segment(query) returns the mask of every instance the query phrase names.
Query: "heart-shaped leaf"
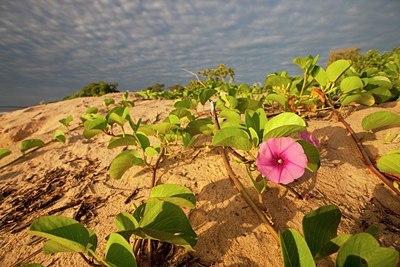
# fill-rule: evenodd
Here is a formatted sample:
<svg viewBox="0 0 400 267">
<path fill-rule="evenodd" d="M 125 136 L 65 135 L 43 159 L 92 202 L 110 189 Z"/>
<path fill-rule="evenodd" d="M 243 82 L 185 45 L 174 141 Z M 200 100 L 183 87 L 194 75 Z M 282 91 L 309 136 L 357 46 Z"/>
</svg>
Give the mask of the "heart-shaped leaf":
<svg viewBox="0 0 400 267">
<path fill-rule="evenodd" d="M 46 245 L 49 252 L 53 251 L 60 252 L 72 252 L 70 251 L 85 253 L 87 247 L 89 243 L 89 231 L 81 224 L 75 220 L 67 217 L 59 216 L 43 216 L 33 222 L 28 232 L 30 234 L 46 238 L 53 241 Z"/>
<path fill-rule="evenodd" d="M 367 233 L 360 233 L 351 237 L 339 250 L 336 261 L 336 266 L 341 267 L 347 266 L 358 267 L 358 266 L 362 267 L 366 266 L 371 267 L 379 267 L 383 266 L 388 267 L 394 267 L 398 264 L 399 254 L 395 249 L 389 248 L 380 247 L 378 241 L 371 235 Z"/>
<path fill-rule="evenodd" d="M 134 165 L 142 165 L 144 162 L 137 151 L 131 150 L 126 150 L 117 155 L 112 161 L 109 168 L 109 173 L 111 178 L 116 179 L 120 179 L 126 171 Z"/>
<path fill-rule="evenodd" d="M 333 238 L 337 236 L 337 229 L 341 219 L 341 213 L 338 207 L 334 205 L 329 205 L 317 209 L 311 212 L 304 216 L 302 224 L 303 228 L 304 237 L 308 245 L 313 256 L 315 257 L 322 248 Z"/>
<path fill-rule="evenodd" d="M 380 171 L 383 172 L 394 174 L 400 174 L 400 151 L 396 150 L 388 153 L 382 156 L 381 157 L 377 162 L 377 166 Z"/>
<path fill-rule="evenodd" d="M 398 115 L 390 111 L 384 110 L 386 111 L 381 111 L 375 112 L 364 117 L 362 121 L 362 125 L 363 129 L 367 131 L 387 126 L 395 126 L 400 124 L 400 115 Z"/>
<path fill-rule="evenodd" d="M 180 245 L 190 250 L 193 250 L 193 246 L 197 243 L 197 237 L 183 211 L 176 205 L 169 202 L 162 201 L 156 198 L 150 198 L 146 203 L 144 212 L 139 224 L 141 233 L 144 234 L 143 238 L 149 238 Z"/>
<path fill-rule="evenodd" d="M 68 127 L 70 123 L 73 119 L 72 115 L 69 115 L 69 116 L 58 121 L 60 122 L 60 123 L 67 127 Z"/>
<path fill-rule="evenodd" d="M 284 267 L 311 267 L 316 266 L 312 255 L 308 247 L 306 242 L 300 234 L 296 230 L 288 229 L 283 232 L 280 235 L 281 248 L 284 260 Z"/>
<path fill-rule="evenodd" d="M 223 128 L 217 132 L 216 133 L 213 137 L 212 142 L 213 145 L 218 146 L 226 146 L 247 151 L 251 149 L 252 147 L 252 143 L 251 139 L 249 135 L 245 130 L 237 128 L 231 127 L 226 127 L 228 128 Z"/>
<path fill-rule="evenodd" d="M 117 148 L 118 147 L 125 146 L 136 145 L 137 141 L 138 140 L 134 137 L 136 136 L 126 134 L 125 136 L 119 136 L 111 138 L 107 147 L 109 149 Z"/>
<path fill-rule="evenodd" d="M 26 151 L 32 148 L 39 147 L 41 147 L 45 145 L 45 144 L 42 140 L 38 139 L 29 139 L 22 141 L 19 145 L 19 150 L 24 153 Z"/>
<path fill-rule="evenodd" d="M 290 112 L 286 112 L 278 115 L 269 120 L 265 125 L 264 131 L 264 135 L 263 140 L 267 140 L 268 138 L 277 137 L 285 137 L 298 132 L 305 130 L 306 126 L 305 122 L 302 118 L 295 114 Z"/>
<path fill-rule="evenodd" d="M 189 122 L 189 124 L 187 125 L 185 130 L 192 136 L 198 135 L 199 134 L 210 135 L 212 134 L 214 130 L 214 126 L 211 118 L 203 118 L 201 119 L 197 119 L 193 121 Z"/>
<path fill-rule="evenodd" d="M 65 143 L 66 139 L 66 138 L 63 132 L 59 129 L 57 129 L 54 134 L 53 137 L 53 139 L 63 143 Z"/>
<path fill-rule="evenodd" d="M 308 169 L 313 172 L 317 171 L 319 169 L 320 165 L 320 156 L 318 151 L 315 146 L 310 143 L 303 140 L 297 140 L 297 141 L 302 147 L 307 157 L 308 162 L 307 165 L 307 169 Z"/>
<path fill-rule="evenodd" d="M 129 243 L 124 237 L 117 233 L 113 233 L 109 236 L 106 248 L 105 257 L 106 262 L 112 266 L 121 267 L 136 267 L 137 265 L 135 257 Z"/>
<path fill-rule="evenodd" d="M 211 88 L 205 88 L 200 92 L 199 97 L 200 102 L 203 106 L 217 91 Z"/>
<path fill-rule="evenodd" d="M 7 149 L 0 149 L 0 159 L 1 159 L 11 154 L 11 151 Z"/>
<path fill-rule="evenodd" d="M 194 208 L 196 203 L 195 197 L 191 190 L 183 186 L 178 185 L 174 184 L 161 184 L 151 189 L 150 194 L 150 198 L 156 198 L 160 200 L 169 202 L 182 207 Z"/>
<path fill-rule="evenodd" d="M 340 84 L 340 88 L 343 93 L 348 93 L 357 90 L 361 90 L 364 86 L 363 82 L 362 81 L 359 77 L 355 76 L 351 76 L 343 79 Z"/>
<path fill-rule="evenodd" d="M 334 82 L 351 66 L 350 62 L 347 60 L 342 59 L 334 62 L 327 67 L 326 73 L 329 81 Z"/>
</svg>

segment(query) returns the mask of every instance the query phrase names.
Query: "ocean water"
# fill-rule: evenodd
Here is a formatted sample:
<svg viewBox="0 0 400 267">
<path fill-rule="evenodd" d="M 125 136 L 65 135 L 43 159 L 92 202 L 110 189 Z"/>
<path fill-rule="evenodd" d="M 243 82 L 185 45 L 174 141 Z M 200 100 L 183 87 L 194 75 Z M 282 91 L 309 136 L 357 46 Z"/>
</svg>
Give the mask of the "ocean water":
<svg viewBox="0 0 400 267">
<path fill-rule="evenodd" d="M 25 108 L 24 106 L 0 106 L 0 114 L 1 114 L 17 110 Z"/>
</svg>

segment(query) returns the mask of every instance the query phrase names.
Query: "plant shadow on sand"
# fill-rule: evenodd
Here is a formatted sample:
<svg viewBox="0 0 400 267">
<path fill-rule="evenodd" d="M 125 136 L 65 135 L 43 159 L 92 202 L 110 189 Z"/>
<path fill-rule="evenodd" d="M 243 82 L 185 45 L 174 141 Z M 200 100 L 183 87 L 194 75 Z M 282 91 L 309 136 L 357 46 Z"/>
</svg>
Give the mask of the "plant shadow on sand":
<svg viewBox="0 0 400 267">
<path fill-rule="evenodd" d="M 195 252 L 202 256 L 202 261 L 208 265 L 225 263 L 222 258 L 231 250 L 236 250 L 242 237 L 250 238 L 254 239 L 254 244 L 242 248 L 242 251 L 236 251 L 235 261 L 240 263 L 230 266 L 257 266 L 259 265 L 246 256 L 247 250 L 265 251 L 272 246 L 278 251 L 278 246 L 265 227 L 259 228 L 262 223 L 255 213 L 244 200 L 234 186 L 230 179 L 224 179 L 209 184 L 203 188 L 197 198 L 199 204 L 190 216 L 193 226 L 199 237 L 198 245 Z M 286 223 L 292 219 L 296 211 L 285 207 L 295 206 L 292 200 L 284 196 L 279 196 L 279 188 L 269 188 L 268 192 L 264 193 L 265 200 L 263 205 L 270 207 L 279 207 L 273 202 L 278 201 L 280 205 L 279 209 L 270 209 L 271 214 L 277 219 L 276 225 L 278 225 L 280 230 L 287 228 Z M 249 192 L 255 203 L 257 198 L 256 193 L 250 189 Z"/>
</svg>

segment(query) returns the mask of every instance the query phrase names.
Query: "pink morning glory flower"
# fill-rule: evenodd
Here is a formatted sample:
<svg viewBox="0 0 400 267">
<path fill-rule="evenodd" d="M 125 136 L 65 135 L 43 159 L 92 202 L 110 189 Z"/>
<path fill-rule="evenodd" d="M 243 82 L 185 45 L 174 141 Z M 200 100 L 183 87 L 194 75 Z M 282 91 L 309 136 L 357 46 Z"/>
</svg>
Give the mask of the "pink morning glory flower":
<svg viewBox="0 0 400 267">
<path fill-rule="evenodd" d="M 304 174 L 308 161 L 303 149 L 299 143 L 295 142 L 293 138 L 289 137 L 282 137 L 280 138 L 271 138 L 261 144 L 259 150 L 256 161 L 257 169 L 269 180 L 275 183 L 288 184 L 299 178 Z"/>
<path fill-rule="evenodd" d="M 309 132 L 307 131 L 303 131 L 299 133 L 299 135 L 300 139 L 301 139 L 310 143 L 314 145 L 314 147 L 318 148 L 320 144 L 319 145 L 319 140 Z"/>
</svg>

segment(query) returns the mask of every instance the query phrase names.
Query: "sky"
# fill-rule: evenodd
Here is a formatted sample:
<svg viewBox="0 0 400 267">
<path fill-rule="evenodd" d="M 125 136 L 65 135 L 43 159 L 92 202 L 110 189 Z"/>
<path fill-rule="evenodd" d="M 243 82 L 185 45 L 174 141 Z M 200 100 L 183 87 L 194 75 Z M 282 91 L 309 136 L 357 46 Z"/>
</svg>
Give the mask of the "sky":
<svg viewBox="0 0 400 267">
<path fill-rule="evenodd" d="M 400 46 L 400 0 L 280 0 L 232 0 L 228 1 L 194 0 L 41 0 L 1 0 L 0 5 L 0 106 L 13 105 L 34 105 L 42 101 L 54 101 L 76 92 L 89 83 L 98 81 L 117 82 L 121 91 L 143 89 L 155 83 L 162 83 L 166 85 L 185 84 L 194 77 L 182 69 L 196 72 L 206 68 L 216 68 L 221 62 L 234 69 L 237 83 L 263 82 L 267 74 L 285 70 L 297 75 L 298 69 L 291 61 L 297 56 L 320 55 L 319 64 L 324 67 L 330 50 L 354 47 L 361 48 L 361 53 L 374 48 L 382 52 Z"/>
</svg>

